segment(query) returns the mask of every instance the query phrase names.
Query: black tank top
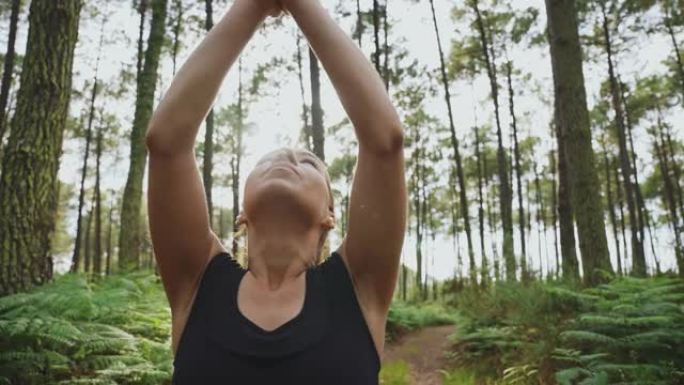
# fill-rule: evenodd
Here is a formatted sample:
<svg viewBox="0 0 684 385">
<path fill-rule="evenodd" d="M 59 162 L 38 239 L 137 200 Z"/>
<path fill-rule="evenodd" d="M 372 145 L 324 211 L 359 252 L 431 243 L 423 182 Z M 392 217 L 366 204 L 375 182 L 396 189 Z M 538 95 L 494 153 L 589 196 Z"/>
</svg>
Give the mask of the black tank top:
<svg viewBox="0 0 684 385">
<path fill-rule="evenodd" d="M 307 268 L 304 307 L 296 316 L 272 331 L 266 331 L 251 321 L 238 310 L 237 301 L 238 283 L 247 271 L 226 251 L 214 256 L 205 269 L 173 362 L 174 367 L 172 381 L 174 385 L 216 384 L 227 385 L 295 384 L 310 385 L 378 385 L 381 361 L 355 294 L 350 276 L 340 254 L 333 252 L 322 264 Z"/>
</svg>

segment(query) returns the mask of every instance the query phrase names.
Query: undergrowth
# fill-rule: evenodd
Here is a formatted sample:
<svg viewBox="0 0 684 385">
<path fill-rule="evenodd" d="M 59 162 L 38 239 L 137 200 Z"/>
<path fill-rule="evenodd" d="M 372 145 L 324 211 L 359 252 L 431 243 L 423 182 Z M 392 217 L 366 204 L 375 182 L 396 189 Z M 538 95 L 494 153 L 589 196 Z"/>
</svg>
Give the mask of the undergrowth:
<svg viewBox="0 0 684 385">
<path fill-rule="evenodd" d="M 455 297 L 454 305 L 458 306 L 463 317 L 451 338 L 450 356 L 455 364 L 467 368 L 484 383 L 513 384 L 605 385 L 610 384 L 655 385 L 684 384 L 684 282 L 671 278 L 653 278 L 641 279 L 625 277 L 595 288 L 578 291 L 558 284 L 528 283 L 500 283 L 485 291 L 466 289 Z"/>
<path fill-rule="evenodd" d="M 54 282 L 30 291 L 0 298 L 0 384 L 156 384 L 169 383 L 172 370 L 172 354 L 170 348 L 170 310 L 158 278 L 148 271 L 108 277 L 96 283 L 88 282 L 83 274 L 69 274 L 57 277 Z"/>
<path fill-rule="evenodd" d="M 458 316 L 456 312 L 441 304 L 436 302 L 417 304 L 400 301 L 394 301 L 391 305 L 388 314 L 386 326 L 386 340 L 390 342 L 395 341 L 402 335 L 410 331 L 428 326 L 432 326 L 452 324 L 456 323 Z"/>
</svg>

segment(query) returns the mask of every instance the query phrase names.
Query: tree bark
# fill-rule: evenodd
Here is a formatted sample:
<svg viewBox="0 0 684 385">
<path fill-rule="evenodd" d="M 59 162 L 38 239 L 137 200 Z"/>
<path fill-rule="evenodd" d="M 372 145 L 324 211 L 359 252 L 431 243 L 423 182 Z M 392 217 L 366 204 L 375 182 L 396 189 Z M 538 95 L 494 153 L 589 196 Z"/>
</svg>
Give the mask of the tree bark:
<svg viewBox="0 0 684 385">
<path fill-rule="evenodd" d="M 232 142 L 234 146 L 232 149 L 231 164 L 231 182 L 233 201 L 233 228 L 232 255 L 238 258 L 238 244 L 236 236 L 237 229 L 235 226 L 240 209 L 239 203 L 240 201 L 240 187 L 239 183 L 242 152 L 242 136 L 244 119 L 243 108 L 243 102 L 244 98 L 243 93 L 242 68 L 242 58 L 239 58 L 238 63 L 238 104 L 237 102 L 238 116 L 235 137 Z"/>
<path fill-rule="evenodd" d="M 302 116 L 303 126 L 300 138 L 304 143 L 306 149 L 310 151 L 313 149 L 312 140 L 311 126 L 309 122 L 309 114 L 308 116 L 309 109 L 306 102 L 304 87 L 303 74 L 302 58 L 300 46 L 301 36 L 298 30 L 296 38 L 297 48 L 296 56 L 298 71 L 298 76 L 301 98 L 302 96 Z"/>
<path fill-rule="evenodd" d="M 679 273 L 680 276 L 684 276 L 684 251 L 681 240 L 682 236 L 682 230 L 680 227 L 680 220 L 677 212 L 673 186 L 670 174 L 670 169 L 667 155 L 665 149 L 665 141 L 660 113 L 658 113 L 657 126 L 660 137 L 660 141 L 654 133 L 654 140 L 653 144 L 655 148 L 655 152 L 659 161 L 659 166 L 663 180 L 665 199 L 672 228 L 674 232 L 675 244 L 675 255 Z"/>
<path fill-rule="evenodd" d="M 97 278 L 101 278 L 102 268 L 102 218 L 101 195 L 100 185 L 101 175 L 102 136 L 102 121 L 97 129 L 96 144 L 96 172 L 94 196 L 95 212 L 95 222 L 94 267 L 94 272 Z"/>
<path fill-rule="evenodd" d="M 476 124 L 474 128 L 475 140 L 475 151 L 477 166 L 478 192 L 478 208 L 479 230 L 482 266 L 482 275 L 481 279 L 483 280 L 488 277 L 488 266 L 486 254 L 484 230 L 485 213 L 484 209 L 482 164 L 481 166 L 482 155 L 480 149 L 479 129 Z"/>
<path fill-rule="evenodd" d="M 549 39 L 554 83 L 555 107 L 559 127 L 565 143 L 565 158 L 569 172 L 569 178 L 572 185 L 570 190 L 573 212 L 577 221 L 580 247 L 583 265 L 583 277 L 587 285 L 597 285 L 605 279 L 600 270 L 612 272 L 609 256 L 603 216 L 604 211 L 599 193 L 596 189 L 598 178 L 595 166 L 595 157 L 592 147 L 590 126 L 582 66 L 582 57 L 578 34 L 577 13 L 574 0 L 546 0 Z"/>
<path fill-rule="evenodd" d="M 213 201 L 212 197 L 213 181 L 212 175 L 213 165 L 214 143 L 214 111 L 212 106 L 207 115 L 205 121 L 205 135 L 203 147 L 204 147 L 203 166 L 203 181 L 208 210 L 209 225 L 213 228 Z M 213 26 L 213 17 L 212 0 L 205 0 L 205 29 L 207 32 L 211 30 Z"/>
<path fill-rule="evenodd" d="M 616 251 L 617 269 L 617 274 L 622 275 L 623 273 L 622 260 L 619 241 L 617 223 L 614 207 L 613 195 L 611 185 L 611 175 L 610 171 L 611 163 L 610 163 L 607 150 L 605 146 L 605 138 L 603 144 L 604 163 L 605 175 L 606 193 L 609 217 L 613 234 Z"/>
<path fill-rule="evenodd" d="M 503 225 L 503 255 L 505 263 L 506 275 L 507 280 L 516 280 L 516 263 L 513 244 L 512 205 L 512 194 L 511 194 L 508 174 L 507 157 L 503 144 L 499 107 L 497 73 L 495 64 L 490 57 L 490 47 L 485 28 L 484 21 L 478 6 L 478 0 L 471 0 L 471 6 L 476 16 L 476 23 L 480 36 L 480 40 L 482 48 L 482 57 L 486 67 L 491 89 L 491 96 L 494 107 L 496 121 L 498 145 L 497 150 L 497 161 L 499 181 L 500 197 L 499 201 L 502 221 Z"/>
<path fill-rule="evenodd" d="M 50 237 L 55 228 L 55 217 L 59 195 L 58 172 L 71 92 L 74 49 L 78 38 L 79 15 L 83 3 L 79 0 L 32 1 L 29 12 L 29 28 L 15 112 L 12 118 L 10 134 L 2 159 L 2 175 L 0 179 L 0 260 L 3 266 L 0 276 L 0 296 L 26 290 L 51 280 L 53 273 L 53 261 L 50 253 Z"/>
<path fill-rule="evenodd" d="M 139 78 L 141 72 L 143 68 L 144 56 L 144 37 L 145 21 L 150 0 L 139 0 L 138 7 L 138 11 L 140 15 L 137 48 L 136 78 Z"/>
<path fill-rule="evenodd" d="M 321 106 L 320 85 L 320 69 L 318 60 L 313 50 L 309 46 L 309 55 L 312 98 L 312 129 L 313 151 L 321 160 L 325 162 L 324 145 L 324 134 L 323 111 Z"/>
<path fill-rule="evenodd" d="M 451 98 L 443 51 L 434 6 L 434 1 L 430 0 L 430 4 L 434 29 L 435 31 L 440 62 L 440 70 L 442 83 L 444 90 L 444 97 L 447 108 L 449 121 L 450 136 L 457 174 L 459 187 L 459 197 L 462 217 L 466 234 L 469 260 L 471 265 L 471 269 L 470 273 L 472 283 L 476 282 L 475 260 L 469 213 L 469 206 L 466 191 L 466 184 L 459 147 L 461 147 L 456 136 L 456 132 L 452 109 L 450 100 Z M 486 273 L 483 269 L 482 274 L 482 283 L 485 284 Z"/>
<path fill-rule="evenodd" d="M 512 65 L 509 60 L 506 65 L 506 70 L 509 98 L 509 110 L 511 118 L 511 127 L 513 136 L 515 169 L 517 182 L 518 196 L 518 205 L 519 227 L 521 246 L 521 267 L 523 279 L 527 273 L 526 258 L 527 254 L 526 249 L 525 226 L 525 215 L 523 205 L 522 174 L 522 170 L 520 162 L 520 153 L 517 132 L 517 123 L 514 105 L 514 94 L 512 82 Z"/>
<path fill-rule="evenodd" d="M 682 57 L 676 37 L 676 35 L 672 26 L 672 21 L 669 12 L 669 7 L 665 7 L 666 12 L 666 16 L 664 22 L 672 43 L 675 55 L 675 58 L 677 65 L 678 74 L 679 76 L 682 95 L 682 103 L 684 106 L 684 65 L 682 62 Z"/>
<path fill-rule="evenodd" d="M 20 10 L 20 0 L 12 0 L 7 48 L 4 60 L 4 66 L 3 70 L 2 83 L 0 87 L 0 147 L 2 147 L 2 142 L 6 128 L 6 115 L 10 88 L 14 70 L 15 48 L 16 36 L 19 12 Z"/>
<path fill-rule="evenodd" d="M 130 139 L 131 148 L 130 157 L 130 165 L 123 195 L 123 200 L 121 214 L 121 227 L 119 235 L 119 265 L 120 271 L 128 271 L 136 269 L 140 251 L 141 239 L 141 221 L 140 210 L 142 202 L 142 184 L 146 166 L 147 150 L 144 140 L 148 123 L 152 113 L 161 48 L 163 42 L 166 13 L 167 0 L 152 0 L 152 21 L 142 70 L 137 80 L 136 105 Z"/>
<path fill-rule="evenodd" d="M 643 239 L 639 237 L 643 232 L 639 225 L 637 210 L 635 199 L 634 186 L 632 180 L 632 169 L 626 142 L 626 132 L 620 94 L 614 67 L 612 49 L 612 44 L 609 29 L 609 23 L 604 4 L 601 0 L 600 2 L 603 19 L 603 30 L 605 47 L 607 55 L 609 79 L 612 105 L 615 112 L 615 121 L 618 137 L 620 166 L 622 172 L 623 182 L 628 209 L 631 239 L 633 261 L 632 273 L 637 276 L 646 276 L 646 271 L 645 257 L 643 246 Z"/>
</svg>

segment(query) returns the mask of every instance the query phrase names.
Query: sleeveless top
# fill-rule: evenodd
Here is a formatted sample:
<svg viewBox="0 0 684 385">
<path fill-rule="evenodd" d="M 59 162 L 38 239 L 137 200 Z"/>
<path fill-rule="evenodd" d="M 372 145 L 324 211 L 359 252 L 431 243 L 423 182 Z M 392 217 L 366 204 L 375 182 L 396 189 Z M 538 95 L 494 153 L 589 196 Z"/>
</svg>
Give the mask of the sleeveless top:
<svg viewBox="0 0 684 385">
<path fill-rule="evenodd" d="M 247 271 L 228 252 L 221 252 L 213 257 L 205 269 L 173 362 L 172 385 L 212 384 L 231 385 L 291 384 L 312 385 L 378 385 L 381 361 L 354 291 L 352 280 L 340 254 L 334 251 L 322 264 L 307 268 L 304 306 L 296 316 L 272 331 L 264 330 L 241 313 L 237 306 L 238 286 L 242 277 Z"/>
</svg>

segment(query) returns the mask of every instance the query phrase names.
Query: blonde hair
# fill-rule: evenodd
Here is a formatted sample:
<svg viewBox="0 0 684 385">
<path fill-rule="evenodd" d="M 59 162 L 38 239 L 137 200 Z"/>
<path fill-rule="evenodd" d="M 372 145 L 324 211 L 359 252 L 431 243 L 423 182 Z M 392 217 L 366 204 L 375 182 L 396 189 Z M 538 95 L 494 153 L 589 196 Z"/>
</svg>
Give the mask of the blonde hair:
<svg viewBox="0 0 684 385">
<path fill-rule="evenodd" d="M 246 223 L 242 223 L 233 235 L 232 242 L 237 242 L 239 246 L 235 258 L 246 268 L 248 268 L 247 240 L 248 232 Z M 320 161 L 324 168 L 324 173 L 328 190 L 329 204 L 329 209 L 334 213 L 335 204 L 334 199 L 334 195 L 331 186 L 331 180 L 327 169 L 327 165 L 317 156 L 311 151 L 303 149 L 301 150 L 309 153 L 314 156 Z M 327 229 L 322 232 L 316 259 L 313 265 L 318 265 L 326 259 L 328 252 L 326 245 L 326 243 L 330 229 Z M 240 239 L 244 239 L 241 246 L 240 245 Z"/>
</svg>

